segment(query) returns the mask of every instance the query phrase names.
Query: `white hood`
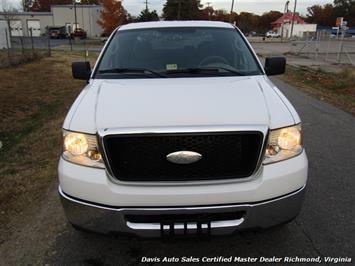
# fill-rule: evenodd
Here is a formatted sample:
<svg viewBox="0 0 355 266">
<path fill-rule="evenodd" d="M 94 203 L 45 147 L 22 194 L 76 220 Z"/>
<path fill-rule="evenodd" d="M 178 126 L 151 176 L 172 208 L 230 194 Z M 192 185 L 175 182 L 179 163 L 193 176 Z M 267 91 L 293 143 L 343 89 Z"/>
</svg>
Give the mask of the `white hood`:
<svg viewBox="0 0 355 266">
<path fill-rule="evenodd" d="M 122 128 L 169 127 L 214 126 L 250 126 L 257 125 L 261 126 L 274 127 L 290 125 L 294 122 L 293 118 L 282 100 L 263 76 L 257 77 L 176 78 L 160 79 L 126 79 L 96 80 L 89 85 L 73 106 L 77 110 L 71 112 L 73 117 L 69 120 L 70 124 L 70 129 L 74 130 L 94 133 L 99 129 Z"/>
</svg>

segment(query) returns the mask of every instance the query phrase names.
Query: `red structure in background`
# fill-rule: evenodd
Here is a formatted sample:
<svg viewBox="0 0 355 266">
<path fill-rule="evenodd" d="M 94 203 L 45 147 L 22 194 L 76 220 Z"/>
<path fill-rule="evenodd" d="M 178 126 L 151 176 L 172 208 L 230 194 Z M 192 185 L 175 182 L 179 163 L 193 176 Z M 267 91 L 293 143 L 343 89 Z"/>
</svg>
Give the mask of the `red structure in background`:
<svg viewBox="0 0 355 266">
<path fill-rule="evenodd" d="M 280 28 L 282 25 L 283 24 L 291 23 L 294 17 L 294 19 L 295 24 L 305 24 L 305 22 L 296 12 L 295 16 L 294 13 L 290 11 L 289 11 L 275 21 L 271 23 L 273 29 Z"/>
</svg>

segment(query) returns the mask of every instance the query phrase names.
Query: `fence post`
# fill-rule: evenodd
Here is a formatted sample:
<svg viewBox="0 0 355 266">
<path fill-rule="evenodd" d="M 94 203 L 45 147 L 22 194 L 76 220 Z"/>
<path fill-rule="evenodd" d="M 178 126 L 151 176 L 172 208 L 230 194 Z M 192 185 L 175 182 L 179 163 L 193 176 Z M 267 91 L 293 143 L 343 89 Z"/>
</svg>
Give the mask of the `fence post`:
<svg viewBox="0 0 355 266">
<path fill-rule="evenodd" d="M 6 44 L 8 56 L 9 65 L 12 65 L 10 50 L 10 47 L 8 47 L 12 44 L 9 44 L 9 40 L 8 31 L 5 27 L 6 42 Z"/>
<path fill-rule="evenodd" d="M 33 37 L 32 28 L 30 28 L 30 37 L 31 41 L 32 55 L 34 58 L 34 48 Z"/>
<path fill-rule="evenodd" d="M 71 34 L 69 34 L 69 38 L 70 50 L 71 52 L 73 50 L 72 43 L 72 39 L 70 38 L 72 38 Z"/>
<path fill-rule="evenodd" d="M 319 47 L 319 43 L 321 39 L 321 32 L 316 32 L 316 41 L 315 60 L 319 59 L 318 58 L 319 50 L 320 45 Z"/>
<path fill-rule="evenodd" d="M 52 56 L 51 55 L 51 51 L 50 40 L 50 36 L 48 31 L 47 37 L 48 51 L 48 57 Z"/>
<path fill-rule="evenodd" d="M 328 39 L 329 37 L 327 48 L 326 54 L 325 61 L 328 61 L 328 58 L 331 45 L 331 34 L 328 34 Z"/>
<path fill-rule="evenodd" d="M 342 30 L 342 35 L 340 41 L 338 54 L 337 58 L 337 62 L 340 63 L 341 59 L 341 55 L 343 50 L 343 44 L 345 32 L 343 31 Z"/>
<path fill-rule="evenodd" d="M 85 49 L 84 54 L 85 52 L 84 58 L 86 62 L 87 60 L 87 56 L 88 52 L 87 47 L 86 39 L 84 39 L 84 51 Z"/>
<path fill-rule="evenodd" d="M 21 37 L 20 36 L 21 50 L 23 56 L 25 52 L 24 49 L 23 38 Z"/>
<path fill-rule="evenodd" d="M 68 36 L 70 48 L 70 51 L 72 51 L 72 39 L 71 41 L 72 35 L 72 30 L 70 25 L 67 30 L 68 32 Z"/>
</svg>

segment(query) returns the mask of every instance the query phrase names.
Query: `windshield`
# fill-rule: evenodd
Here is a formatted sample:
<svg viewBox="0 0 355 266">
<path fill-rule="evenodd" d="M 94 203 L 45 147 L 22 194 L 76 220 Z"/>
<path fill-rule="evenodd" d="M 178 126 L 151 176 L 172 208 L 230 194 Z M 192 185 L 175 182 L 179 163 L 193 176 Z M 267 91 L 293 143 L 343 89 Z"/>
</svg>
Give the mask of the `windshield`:
<svg viewBox="0 0 355 266">
<path fill-rule="evenodd" d="M 157 28 L 117 31 L 110 42 L 100 62 L 95 74 L 95 78 L 159 78 L 182 77 L 229 76 L 261 75 L 262 73 L 254 55 L 251 52 L 246 43 L 237 30 L 225 28 L 183 28 Z"/>
</svg>

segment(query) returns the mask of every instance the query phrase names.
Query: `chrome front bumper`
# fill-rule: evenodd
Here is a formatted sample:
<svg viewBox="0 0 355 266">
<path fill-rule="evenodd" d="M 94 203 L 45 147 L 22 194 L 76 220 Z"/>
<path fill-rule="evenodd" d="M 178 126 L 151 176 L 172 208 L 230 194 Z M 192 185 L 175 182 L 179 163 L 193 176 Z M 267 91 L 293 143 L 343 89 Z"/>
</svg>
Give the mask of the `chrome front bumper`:
<svg viewBox="0 0 355 266">
<path fill-rule="evenodd" d="M 256 203 L 236 204 L 217 206 L 183 207 L 141 207 L 115 207 L 98 205 L 86 202 L 73 198 L 66 194 L 59 188 L 59 192 L 64 209 L 69 222 L 77 227 L 101 233 L 116 233 L 131 234 L 143 237 L 158 237 L 166 235 L 180 235 L 199 234 L 222 235 L 230 234 L 236 231 L 246 229 L 265 229 L 291 220 L 297 216 L 300 212 L 304 196 L 305 186 L 294 192 L 274 199 Z M 190 215 L 207 214 L 222 214 L 226 213 L 231 214 L 236 213 L 240 214 L 231 219 L 216 220 L 208 221 L 191 220 L 181 221 L 181 217 Z M 172 217 L 180 215 L 178 221 L 160 222 L 148 220 L 152 217 L 160 217 L 161 215 Z M 148 217 L 147 220 L 141 219 L 132 221 L 130 217 Z"/>
</svg>

